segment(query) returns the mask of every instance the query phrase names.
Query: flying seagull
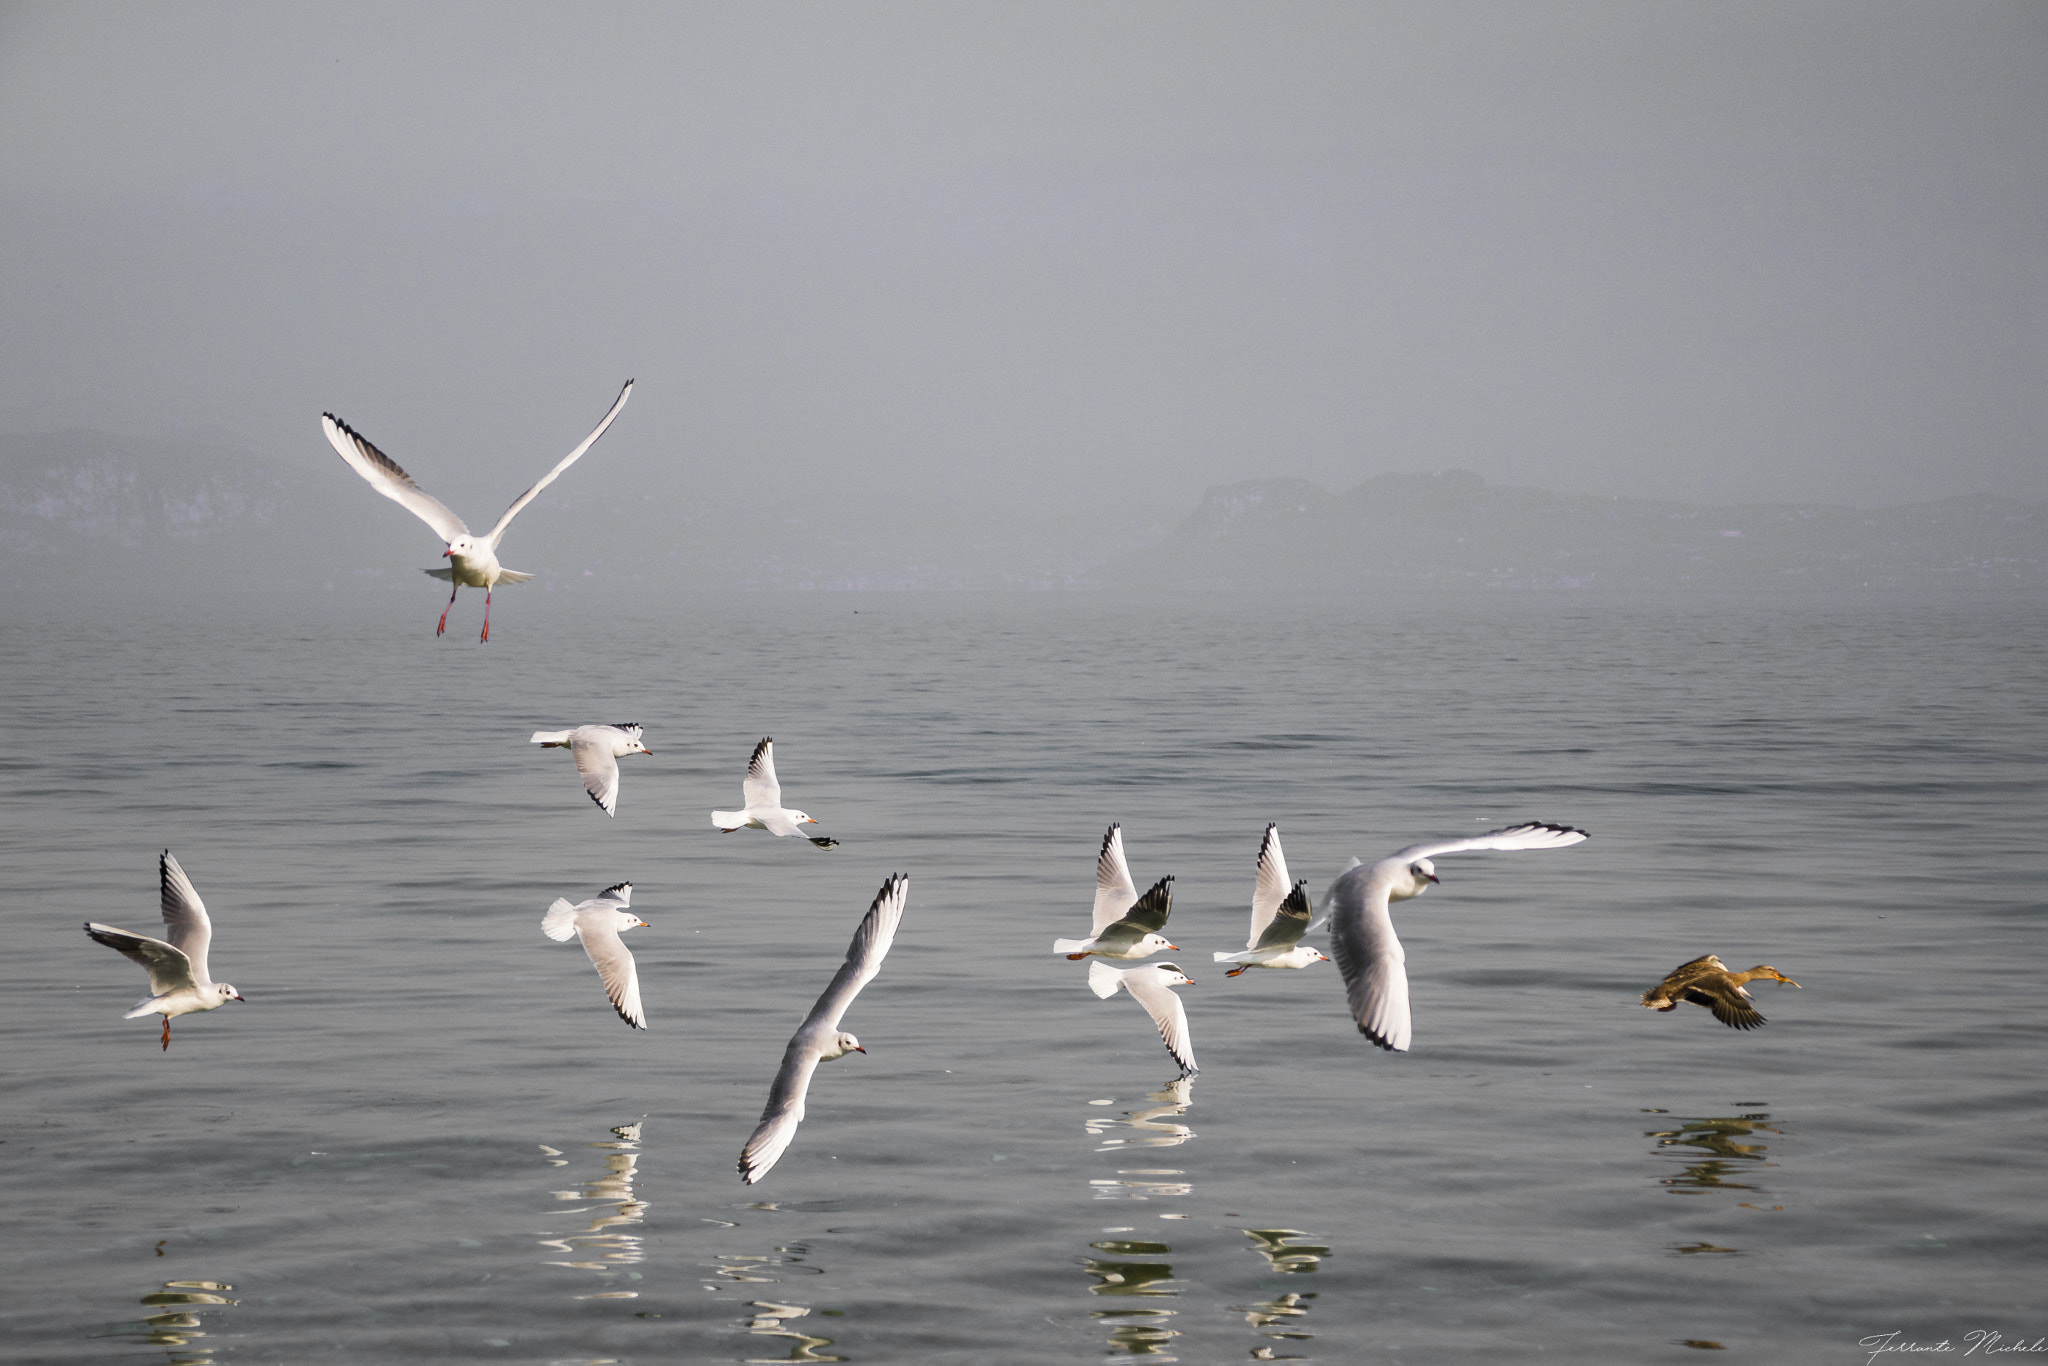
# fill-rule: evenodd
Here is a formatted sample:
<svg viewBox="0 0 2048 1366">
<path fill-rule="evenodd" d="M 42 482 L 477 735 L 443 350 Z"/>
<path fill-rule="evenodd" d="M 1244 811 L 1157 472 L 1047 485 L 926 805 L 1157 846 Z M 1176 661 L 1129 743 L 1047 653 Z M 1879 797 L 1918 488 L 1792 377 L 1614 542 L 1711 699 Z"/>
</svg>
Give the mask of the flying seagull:
<svg viewBox="0 0 2048 1366">
<path fill-rule="evenodd" d="M 1098 997 L 1106 999 L 1122 987 L 1147 1010 L 1183 1077 L 1198 1071 L 1184 1006 L 1172 986 L 1195 984 L 1175 963 L 1167 962 L 1120 970 L 1098 959 L 1090 964 L 1089 985 Z"/>
<path fill-rule="evenodd" d="M 531 743 L 547 747 L 569 747 L 588 794 L 608 816 L 615 816 L 620 784 L 618 758 L 634 753 L 651 754 L 641 741 L 642 727 L 637 723 L 589 724 L 569 730 L 533 733 Z"/>
<path fill-rule="evenodd" d="M 1464 839 L 1446 839 L 1411 845 L 1374 864 L 1352 866 L 1335 881 L 1329 895 L 1333 907 L 1328 921 L 1334 959 L 1345 980 L 1349 1006 L 1360 1032 L 1387 1051 L 1408 1051 L 1412 1036 L 1405 955 L 1393 927 L 1388 903 L 1417 896 L 1438 881 L 1431 858 L 1450 853 L 1492 850 L 1510 851 L 1559 848 L 1585 841 L 1589 833 L 1573 827 L 1532 821 Z"/>
<path fill-rule="evenodd" d="M 1709 954 L 1675 968 L 1659 985 L 1641 994 L 1644 1007 L 1666 1012 L 1675 1010 L 1680 1002 L 1690 1002 L 1706 1008 L 1722 1023 L 1738 1030 L 1755 1029 L 1767 1021 L 1754 1007 L 1745 983 L 1757 980 L 1772 980 L 1799 988 L 1799 984 L 1768 965 L 1760 965 L 1740 973 L 1731 972 L 1717 956 Z"/>
<path fill-rule="evenodd" d="M 867 1053 L 855 1035 L 839 1030 L 839 1023 L 856 995 L 878 972 L 892 944 L 906 902 L 908 877 L 895 873 L 885 881 L 853 937 L 843 964 L 787 1046 L 760 1121 L 744 1148 L 737 1166 L 746 1184 L 759 1183 L 788 1148 L 805 1113 L 805 1098 L 818 1064 L 856 1051 Z"/>
<path fill-rule="evenodd" d="M 1122 843 L 1120 823 L 1112 823 L 1107 829 L 1098 859 L 1091 937 L 1087 939 L 1055 939 L 1053 951 L 1076 961 L 1092 955 L 1123 960 L 1141 959 L 1165 949 L 1178 949 L 1161 934 L 1171 909 L 1171 876 L 1160 879 L 1141 899 L 1137 893 L 1128 868 Z"/>
<path fill-rule="evenodd" d="M 481 640 L 488 641 L 488 617 L 492 588 L 498 583 L 525 582 L 534 576 L 503 567 L 496 556 L 499 543 L 514 517 L 576 460 L 604 433 L 628 400 L 634 382 L 629 380 L 602 421 L 579 445 L 512 503 L 487 535 L 475 537 L 460 517 L 419 487 L 406 471 L 332 413 L 323 414 L 323 431 L 339 455 L 378 492 L 404 506 L 429 525 L 447 545 L 448 566 L 423 571 L 453 584 L 450 599 L 440 618 L 436 636 L 445 632 L 447 615 L 461 586 L 484 587 L 487 595 Z"/>
<path fill-rule="evenodd" d="M 578 937 L 600 975 L 607 995 L 620 1018 L 636 1030 L 648 1028 L 638 986 L 635 959 L 620 939 L 623 932 L 636 927 L 647 927 L 647 923 L 629 911 L 632 883 L 623 882 L 604 889 L 596 898 L 574 905 L 559 897 L 545 913 L 541 928 L 548 937 L 559 942 Z"/>
<path fill-rule="evenodd" d="M 783 808 L 772 752 L 772 737 L 764 737 L 753 750 L 743 785 L 743 809 L 739 811 L 712 811 L 712 824 L 724 833 L 731 833 L 742 828 L 765 829 L 779 837 L 801 834 L 801 825 L 818 823 L 801 810 Z M 836 847 L 838 840 L 822 836 L 806 836 L 817 848 L 828 849 Z"/>
<path fill-rule="evenodd" d="M 85 923 L 85 932 L 94 940 L 117 950 L 147 970 L 152 994 L 140 1001 L 122 1017 L 127 1020 L 155 1013 L 163 1015 L 161 1046 L 166 1051 L 170 1042 L 169 1024 L 173 1016 L 216 1009 L 230 1000 L 244 1000 L 234 986 L 211 981 L 207 962 L 212 929 L 204 904 L 186 873 L 167 849 L 160 856 L 160 901 L 168 942 L 93 922 Z"/>
<path fill-rule="evenodd" d="M 1276 824 L 1268 824 L 1259 852 L 1247 950 L 1233 953 L 1214 952 L 1214 961 L 1238 964 L 1224 974 L 1233 978 L 1252 968 L 1296 969 L 1331 960 L 1321 951 L 1298 942 L 1309 927 L 1311 915 L 1305 880 L 1291 884 Z"/>
</svg>

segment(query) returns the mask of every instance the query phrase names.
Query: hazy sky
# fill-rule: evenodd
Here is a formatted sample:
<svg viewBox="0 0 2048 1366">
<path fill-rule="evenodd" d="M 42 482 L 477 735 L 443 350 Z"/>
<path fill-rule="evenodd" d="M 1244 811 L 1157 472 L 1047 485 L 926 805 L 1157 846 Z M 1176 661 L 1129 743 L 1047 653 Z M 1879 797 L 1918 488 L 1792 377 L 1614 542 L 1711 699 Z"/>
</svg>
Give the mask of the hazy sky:
<svg viewBox="0 0 2048 1366">
<path fill-rule="evenodd" d="M 2048 497 L 2048 6 L 2028 4 L 1513 4 L 8 5 L 0 9 L 1 433 L 90 425 L 137 435 L 207 425 L 332 473 L 359 515 L 404 516 L 345 482 L 317 419 L 335 409 L 477 523 L 583 435 L 629 375 L 640 388 L 612 433 L 568 478 L 756 511 L 782 499 L 847 515 L 1119 516 L 1129 509 L 1186 510 L 1207 483 L 1296 474 L 1340 490 L 1380 470 L 1465 467 L 1497 480 L 1660 497 L 1895 502 L 1980 490 Z"/>
</svg>

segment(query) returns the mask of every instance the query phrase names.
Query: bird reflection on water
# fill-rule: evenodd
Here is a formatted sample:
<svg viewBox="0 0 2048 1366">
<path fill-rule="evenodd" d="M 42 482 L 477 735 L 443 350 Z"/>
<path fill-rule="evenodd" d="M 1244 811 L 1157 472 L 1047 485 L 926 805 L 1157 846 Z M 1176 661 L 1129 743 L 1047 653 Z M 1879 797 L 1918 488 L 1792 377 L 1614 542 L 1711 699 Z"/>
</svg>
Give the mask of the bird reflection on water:
<svg viewBox="0 0 2048 1366">
<path fill-rule="evenodd" d="M 1770 1115 L 1759 1112 L 1736 1116 L 1680 1119 L 1676 1128 L 1645 1131 L 1645 1136 L 1658 1140 L 1656 1156 L 1676 1156 L 1670 1149 L 1691 1149 L 1709 1155 L 1705 1160 L 1689 1163 L 1683 1173 L 1660 1177 L 1658 1182 L 1674 1194 L 1695 1195 L 1714 1189 L 1756 1191 L 1762 1188 L 1726 1178 L 1777 1165 L 1766 1160 L 1767 1144 L 1737 1142 L 1760 1133 L 1782 1134 L 1781 1130 L 1769 1123 Z M 1756 1163 L 1756 1168 L 1744 1168 L 1743 1163 Z"/>
<path fill-rule="evenodd" d="M 1331 1250 L 1326 1245 L 1297 1241 L 1315 1236 L 1295 1228 L 1243 1229 L 1253 1241 L 1253 1250 L 1265 1258 L 1272 1272 L 1285 1275 L 1303 1275 L 1315 1273 Z M 1269 1339 L 1304 1341 L 1314 1338 L 1301 1321 L 1318 1295 L 1312 1291 L 1288 1291 L 1267 1301 L 1231 1307 L 1244 1315 L 1247 1323 Z M 1292 1360 L 1301 1358 L 1276 1354 L 1273 1348 L 1261 1346 L 1253 1351 L 1252 1360 Z"/>
<path fill-rule="evenodd" d="M 563 1212 L 595 1215 L 582 1232 L 545 1237 L 541 1245 L 578 1260 L 551 1261 L 544 1264 L 595 1271 L 608 1282 L 605 1290 L 578 1295 L 579 1299 L 636 1299 L 638 1291 L 611 1288 L 610 1282 L 622 1275 L 637 1281 L 639 1275 L 626 1269 L 645 1260 L 643 1238 L 623 1229 L 641 1223 L 649 1204 L 639 1199 L 635 1188 L 641 1124 L 635 1123 L 611 1128 L 612 1139 L 585 1145 L 605 1152 L 603 1173 L 586 1181 L 580 1189 L 553 1191 L 556 1200 L 584 1202 L 581 1208 Z M 569 1165 L 560 1150 L 541 1145 L 552 1166 Z"/>
<path fill-rule="evenodd" d="M 234 1289 L 230 1284 L 207 1280 L 175 1280 L 162 1283 L 162 1289 L 142 1296 L 140 1304 L 155 1311 L 141 1320 L 141 1342 L 167 1349 L 168 1366 L 203 1366 L 214 1361 L 215 1347 L 194 1345 L 196 1339 L 206 1338 L 199 1310 L 232 1306 L 240 1303 L 219 1293 Z"/>
<path fill-rule="evenodd" d="M 1175 1121 L 1191 1104 L 1193 1077 L 1180 1077 L 1166 1084 L 1164 1088 L 1147 1096 L 1157 1104 L 1149 1108 L 1127 1111 L 1124 1118 L 1092 1117 L 1085 1122 L 1086 1133 L 1103 1140 L 1096 1151 L 1105 1151 L 1121 1147 L 1170 1147 L 1184 1143 L 1197 1136 L 1191 1128 Z M 1106 1136 L 1119 1127 L 1137 1131 L 1137 1136 Z"/>
<path fill-rule="evenodd" d="M 1096 1281 L 1088 1288 L 1092 1296 L 1146 1298 L 1177 1297 L 1180 1291 L 1173 1286 L 1171 1265 L 1164 1262 L 1137 1259 L 1168 1255 L 1172 1249 L 1165 1243 L 1134 1240 L 1104 1240 L 1089 1245 L 1104 1256 L 1083 1258 L 1083 1268 Z M 1090 1318 L 1116 1321 L 1107 1339 L 1112 1352 L 1155 1356 L 1164 1361 L 1177 1360 L 1166 1352 L 1165 1344 L 1181 1334 L 1165 1325 L 1175 1311 L 1162 1306 L 1139 1303 L 1090 1310 Z"/>
<path fill-rule="evenodd" d="M 748 1305 L 754 1312 L 747 1325 L 749 1333 L 760 1337 L 790 1339 L 790 1352 L 785 1356 L 771 1358 L 751 1357 L 744 1359 L 749 1363 L 814 1362 L 843 1362 L 845 1357 L 820 1353 L 817 1349 L 832 1346 L 832 1339 L 796 1331 L 787 1327 L 788 1321 L 810 1315 L 813 1311 L 810 1307 L 755 1300 Z"/>
</svg>

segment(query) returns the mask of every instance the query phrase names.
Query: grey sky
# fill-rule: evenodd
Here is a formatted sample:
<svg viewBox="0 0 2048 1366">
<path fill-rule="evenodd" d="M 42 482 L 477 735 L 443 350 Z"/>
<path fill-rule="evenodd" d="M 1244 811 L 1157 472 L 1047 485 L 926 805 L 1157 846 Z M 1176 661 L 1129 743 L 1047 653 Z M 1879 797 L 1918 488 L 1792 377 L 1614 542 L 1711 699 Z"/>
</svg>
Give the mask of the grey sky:
<svg viewBox="0 0 2048 1366">
<path fill-rule="evenodd" d="M 1746 5 L 16 5 L 0 9 L 0 187 L 9 227 L 0 277 L 0 432 L 92 425 L 136 434 L 207 425 L 331 471 L 349 517 L 404 517 L 354 484 L 319 437 L 318 413 L 338 411 L 477 522 L 585 433 L 629 375 L 636 399 L 564 491 L 596 497 L 596 479 L 751 513 L 785 500 L 918 523 L 964 507 L 1028 518 L 1185 511 L 1209 482 L 1295 474 L 1340 490 L 1380 470 L 1465 467 L 1497 480 L 1662 497 L 1897 502 L 1978 489 L 2048 498 L 2048 10 L 2034 4 Z"/>
</svg>

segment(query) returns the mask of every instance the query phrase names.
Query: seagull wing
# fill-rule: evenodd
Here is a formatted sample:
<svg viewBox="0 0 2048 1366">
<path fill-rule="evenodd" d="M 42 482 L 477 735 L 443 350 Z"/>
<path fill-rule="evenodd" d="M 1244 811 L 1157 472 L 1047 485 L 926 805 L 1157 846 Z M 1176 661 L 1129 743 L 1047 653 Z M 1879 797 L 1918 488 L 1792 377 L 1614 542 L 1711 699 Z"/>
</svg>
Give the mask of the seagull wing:
<svg viewBox="0 0 2048 1366">
<path fill-rule="evenodd" d="M 781 805 L 779 781 L 775 771 L 772 753 L 772 737 L 764 737 L 756 746 L 750 758 L 747 775 L 743 782 L 743 805 L 750 812 L 767 809 L 780 809 Z"/>
<path fill-rule="evenodd" d="M 1145 1008 L 1157 1027 L 1169 1053 L 1180 1067 L 1184 1076 L 1197 1070 L 1185 1008 L 1177 993 L 1161 979 L 1158 968 L 1131 970 L 1123 975 L 1123 984 L 1133 997 Z"/>
<path fill-rule="evenodd" d="M 789 1044 L 771 1088 L 769 1099 L 758 1125 L 744 1147 L 738 1165 L 744 1182 L 752 1185 L 764 1177 L 788 1148 L 804 1115 L 806 1093 L 822 1056 L 806 1030 L 800 1030 Z"/>
<path fill-rule="evenodd" d="M 1249 947 L 1253 949 L 1286 948 L 1297 944 L 1307 930 L 1311 914 L 1311 910 L 1304 881 L 1295 886 L 1278 908 L 1260 936 Z"/>
<path fill-rule="evenodd" d="M 1588 832 L 1572 827 L 1545 822 L 1528 822 L 1464 839 L 1445 839 L 1421 843 L 1404 848 L 1390 857 L 1404 866 L 1420 859 L 1458 852 L 1494 850 L 1506 851 L 1557 848 L 1576 844 L 1589 838 Z"/>
<path fill-rule="evenodd" d="M 893 874 L 883 885 L 851 941 L 845 962 L 788 1044 L 759 1124 L 743 1149 L 738 1166 L 746 1184 L 756 1183 L 774 1166 L 789 1145 L 804 1114 L 807 1091 L 823 1052 L 820 1039 L 834 1032 L 855 995 L 878 971 L 892 944 L 907 898 L 907 876 Z"/>
<path fill-rule="evenodd" d="M 632 390 L 634 381 L 629 380 L 602 421 L 577 447 L 542 478 L 517 498 L 501 517 L 485 539 L 494 550 L 514 517 L 565 470 L 583 455 L 611 424 L 625 404 Z"/>
<path fill-rule="evenodd" d="M 907 876 L 895 874 L 885 881 L 852 939 L 844 962 L 807 1017 L 803 1029 L 819 1027 L 836 1031 L 849 1005 L 865 984 L 876 975 L 892 945 L 907 899 Z"/>
<path fill-rule="evenodd" d="M 578 732 L 572 742 L 572 752 L 577 769 L 582 776 L 587 793 L 609 816 L 615 816 L 620 783 L 618 762 L 608 739 L 592 738 Z"/>
<path fill-rule="evenodd" d="M 94 922 L 86 922 L 84 931 L 94 940 L 114 949 L 145 968 L 149 975 L 151 992 L 157 996 L 197 985 L 190 961 L 182 951 L 163 941 Z"/>
<path fill-rule="evenodd" d="M 1173 877 L 1170 875 L 1162 878 L 1115 923 L 1119 931 L 1127 927 L 1134 932 L 1130 937 L 1136 939 L 1147 933 L 1162 933 L 1170 913 Z"/>
<path fill-rule="evenodd" d="M 608 997 L 621 1019 L 636 1029 L 646 1029 L 647 1025 L 637 980 L 636 963 L 629 949 L 623 944 L 617 925 L 616 903 L 598 898 L 598 910 L 578 916 L 578 932 L 585 949 L 599 973 Z"/>
<path fill-rule="evenodd" d="M 194 981 L 202 985 L 210 983 L 208 956 L 212 931 L 208 914 L 190 879 L 170 852 L 166 849 L 160 857 L 161 908 L 169 943 L 187 958 Z"/>
<path fill-rule="evenodd" d="M 1331 888 L 1327 891 L 1318 908 L 1318 918 L 1307 928 L 1312 932 L 1322 929 L 1327 925 L 1329 914 L 1337 884 L 1333 882 Z M 1340 870 L 1339 881 L 1345 873 L 1362 866 L 1362 861 L 1355 856 L 1347 859 L 1345 866 Z"/>
<path fill-rule="evenodd" d="M 1120 823 L 1112 823 L 1107 830 L 1098 859 L 1097 889 L 1093 909 L 1092 934 L 1097 935 L 1123 917 L 1125 913 L 1139 898 L 1129 871 L 1122 843 Z"/>
<path fill-rule="evenodd" d="M 358 433 L 330 413 L 323 415 L 323 429 L 330 442 L 345 461 L 380 493 L 404 506 L 424 521 L 447 543 L 468 532 L 466 524 L 442 503 L 419 488 L 410 475 Z"/>
<path fill-rule="evenodd" d="M 1259 853 L 1247 948 L 1254 949 L 1263 946 L 1262 936 L 1290 894 L 1291 886 L 1276 824 L 1268 824 Z"/>
<path fill-rule="evenodd" d="M 1344 979 L 1349 1006 L 1359 1031 L 1387 1051 L 1406 1051 L 1411 1041 L 1411 1021 L 1404 951 L 1395 933 L 1389 909 L 1389 890 L 1410 855 L 1405 851 L 1378 864 L 1351 869 L 1338 879 L 1331 890 L 1332 909 L 1329 920 L 1332 955 Z"/>
</svg>

